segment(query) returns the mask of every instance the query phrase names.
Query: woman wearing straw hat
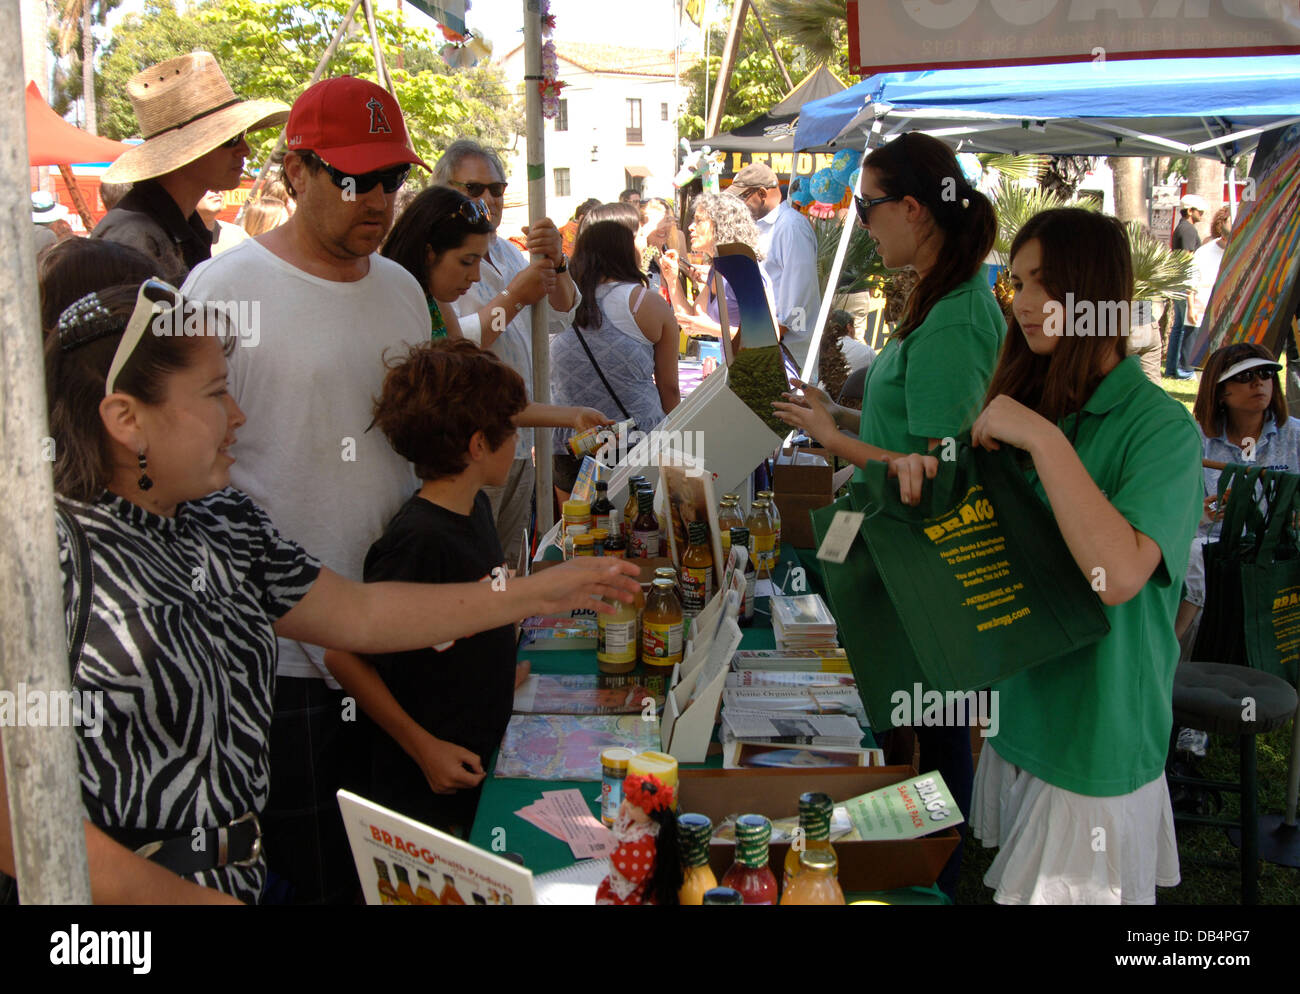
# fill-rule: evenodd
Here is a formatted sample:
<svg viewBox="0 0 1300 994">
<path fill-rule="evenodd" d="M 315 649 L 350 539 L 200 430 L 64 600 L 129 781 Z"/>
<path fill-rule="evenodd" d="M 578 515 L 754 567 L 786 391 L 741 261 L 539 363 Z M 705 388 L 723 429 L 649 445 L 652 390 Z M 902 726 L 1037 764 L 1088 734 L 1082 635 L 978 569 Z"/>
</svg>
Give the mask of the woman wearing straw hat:
<svg viewBox="0 0 1300 994">
<path fill-rule="evenodd" d="M 126 86 L 144 141 L 121 155 L 104 174 L 104 181 L 135 183 L 130 192 L 97 225 L 91 237 L 104 238 L 134 246 L 159 262 L 159 275 L 179 285 L 192 267 L 211 256 L 212 235 L 195 209 L 207 191 L 238 188 L 248 147 L 244 132 L 284 124 L 290 108 L 276 101 L 240 101 L 235 95 L 211 53 L 194 52 L 165 61 L 134 76 Z"/>
</svg>

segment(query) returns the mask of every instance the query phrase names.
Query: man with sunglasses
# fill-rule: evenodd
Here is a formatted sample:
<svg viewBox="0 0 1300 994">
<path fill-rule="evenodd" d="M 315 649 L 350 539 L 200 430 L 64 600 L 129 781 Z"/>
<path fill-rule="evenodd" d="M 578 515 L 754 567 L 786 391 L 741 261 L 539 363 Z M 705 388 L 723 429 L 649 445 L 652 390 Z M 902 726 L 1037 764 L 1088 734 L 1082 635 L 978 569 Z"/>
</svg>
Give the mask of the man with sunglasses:
<svg viewBox="0 0 1300 994">
<path fill-rule="evenodd" d="M 249 149 L 244 132 L 283 124 L 289 108 L 275 101 L 238 101 L 212 55 L 196 51 L 145 69 L 128 82 L 127 91 L 145 140 L 122 154 L 103 175 L 106 182 L 135 184 L 95 227 L 92 236 L 131 245 L 157 261 L 159 275 L 179 285 L 194 266 L 210 257 L 213 235 L 197 209 L 208 192 L 238 188 Z"/>
<path fill-rule="evenodd" d="M 751 163 L 739 171 L 726 192 L 741 199 L 753 217 L 759 232 L 758 246 L 763 255 L 762 266 L 773 286 L 778 323 L 786 330 L 783 341 L 800 364 L 805 360 L 813 326 L 819 313 L 821 294 L 817 273 L 817 250 L 816 237 L 810 221 L 783 201 L 777 174 L 764 163 Z"/>
<path fill-rule="evenodd" d="M 532 305 L 545 297 L 550 304 L 549 335 L 560 334 L 571 325 L 581 296 L 567 270 L 560 232 L 551 220 L 545 218 L 525 230 L 531 262 L 510 241 L 495 234 L 502 220 L 506 179 L 498 156 L 474 141 L 460 140 L 448 147 L 433 169 L 434 182 L 457 190 L 486 205 L 494 231 L 487 255 L 481 260 L 480 279 L 455 305 L 464 337 L 494 352 L 523 378 L 533 401 Z M 523 544 L 522 534 L 529 524 L 535 473 L 532 461 L 533 429 L 518 429 L 514 462 L 505 486 L 485 488 L 494 509 L 499 537 L 508 562 L 517 563 Z"/>
<path fill-rule="evenodd" d="M 269 512 L 283 534 L 316 551 L 325 564 L 348 579 L 361 580 L 365 552 L 418 485 L 409 463 L 397 456 L 380 431 L 370 431 L 372 398 L 382 391 L 384 353 L 398 354 L 429 337 L 429 317 L 422 287 L 403 267 L 376 253 L 391 224 L 396 196 L 412 165 L 426 165 L 412 150 L 399 106 L 389 93 L 369 81 L 344 76 L 315 83 L 294 102 L 286 128 L 285 184 L 298 207 L 285 223 L 197 267 L 184 288 L 191 299 L 248 302 L 261 331 L 257 348 L 238 348 L 230 360 L 230 391 L 249 419 L 235 454 L 232 481 Z M 270 794 L 263 825 L 270 871 L 293 887 L 292 900 L 301 903 L 350 903 L 358 884 L 334 793 L 351 779 L 346 760 L 358 751 L 351 735 L 356 710 L 323 665 L 323 648 L 281 639 L 279 649 L 270 753 Z"/>
</svg>

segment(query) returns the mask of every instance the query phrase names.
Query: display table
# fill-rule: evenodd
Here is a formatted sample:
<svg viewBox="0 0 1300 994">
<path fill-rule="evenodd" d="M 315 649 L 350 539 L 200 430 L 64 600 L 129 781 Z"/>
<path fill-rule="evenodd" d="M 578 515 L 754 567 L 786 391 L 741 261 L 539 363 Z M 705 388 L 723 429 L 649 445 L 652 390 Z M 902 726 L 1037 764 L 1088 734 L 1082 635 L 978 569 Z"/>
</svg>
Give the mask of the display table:
<svg viewBox="0 0 1300 994">
<path fill-rule="evenodd" d="M 537 875 L 575 863 L 571 847 L 515 815 L 517 811 L 540 799 L 544 791 L 580 790 L 594 816 L 599 819 L 601 784 L 597 781 L 547 781 L 499 778 L 494 775 L 496 758 L 494 754 L 483 788 L 469 842 L 491 852 L 519 854 L 525 866 Z M 595 650 L 522 652 L 519 659 L 529 659 L 533 674 L 575 674 L 596 672 Z M 743 630 L 741 649 L 760 650 L 775 648 L 767 597 L 756 599 L 754 624 Z M 939 889 L 914 887 L 882 894 L 848 894 L 849 900 L 873 899 L 896 903 L 949 904 Z M 778 575 L 783 577 L 787 567 L 800 564 L 799 553 L 783 544 Z M 705 764 L 683 765 L 683 769 L 721 768 L 721 754 L 714 754 Z M 864 737 L 864 746 L 875 746 L 869 731 Z M 808 570 L 810 589 L 816 589 L 813 570 Z M 803 556 L 811 561 L 813 554 L 804 550 Z"/>
</svg>

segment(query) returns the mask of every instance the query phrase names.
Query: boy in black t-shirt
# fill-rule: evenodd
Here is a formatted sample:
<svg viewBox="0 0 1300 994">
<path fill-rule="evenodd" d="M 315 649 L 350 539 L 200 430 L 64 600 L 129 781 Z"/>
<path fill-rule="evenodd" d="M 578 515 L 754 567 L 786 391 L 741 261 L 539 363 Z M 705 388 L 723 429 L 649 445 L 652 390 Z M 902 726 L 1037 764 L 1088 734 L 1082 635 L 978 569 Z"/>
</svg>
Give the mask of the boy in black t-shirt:
<svg viewBox="0 0 1300 994">
<path fill-rule="evenodd" d="M 523 379 L 494 355 L 463 341 L 418 345 L 391 367 L 375 405 L 375 422 L 401 456 L 410 459 L 424 484 L 396 514 L 365 557 L 364 579 L 443 583 L 475 581 L 505 582 L 506 570 L 490 504 L 481 487 L 503 485 L 513 463 L 516 431 L 512 419 L 528 405 Z M 369 752 L 369 782 L 357 785 L 371 800 L 435 827 L 464 835 L 471 826 L 489 756 L 501 740 L 510 716 L 516 679 L 514 627 L 509 625 L 419 651 L 367 657 L 331 650 L 325 663 L 370 719 L 360 736 Z"/>
</svg>

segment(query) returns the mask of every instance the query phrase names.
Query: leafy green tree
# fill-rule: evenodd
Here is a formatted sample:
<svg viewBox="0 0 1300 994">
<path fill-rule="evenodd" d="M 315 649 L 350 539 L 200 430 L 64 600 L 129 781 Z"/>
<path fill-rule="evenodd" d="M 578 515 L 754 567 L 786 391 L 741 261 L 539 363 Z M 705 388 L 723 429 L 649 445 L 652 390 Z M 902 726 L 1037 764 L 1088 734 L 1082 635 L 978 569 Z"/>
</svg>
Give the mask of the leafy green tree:
<svg viewBox="0 0 1300 994">
<path fill-rule="evenodd" d="M 236 93 L 247 99 L 275 99 L 289 104 L 304 90 L 350 4 L 347 0 L 270 0 L 204 0 L 179 17 L 168 0 L 150 0 L 142 17 L 128 17 L 118 28 L 102 62 L 101 103 L 105 134 L 125 138 L 139 132 L 125 92 L 126 79 L 147 66 L 197 48 L 213 52 Z M 455 138 L 470 137 L 504 150 L 523 127 L 523 114 L 495 68 L 451 69 L 439 55 L 439 43 L 429 32 L 409 27 L 392 12 L 376 10 L 376 22 L 381 46 L 416 152 L 431 164 Z M 339 44 L 326 71 L 328 76 L 351 75 L 376 80 L 376 65 L 369 35 L 363 20 L 352 25 Z M 272 128 L 250 136 L 251 163 L 263 162 L 279 136 Z M 396 68 L 401 51 L 403 68 Z"/>
<path fill-rule="evenodd" d="M 58 58 L 55 62 L 50 100 L 53 107 L 61 115 L 66 114 L 80 99 L 85 129 L 93 134 L 97 133 L 94 60 L 96 50 L 95 27 L 103 28 L 108 13 L 120 6 L 121 0 L 58 0 L 57 9 L 58 24 L 52 31 L 52 47 Z"/>
</svg>

